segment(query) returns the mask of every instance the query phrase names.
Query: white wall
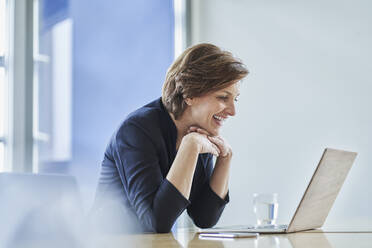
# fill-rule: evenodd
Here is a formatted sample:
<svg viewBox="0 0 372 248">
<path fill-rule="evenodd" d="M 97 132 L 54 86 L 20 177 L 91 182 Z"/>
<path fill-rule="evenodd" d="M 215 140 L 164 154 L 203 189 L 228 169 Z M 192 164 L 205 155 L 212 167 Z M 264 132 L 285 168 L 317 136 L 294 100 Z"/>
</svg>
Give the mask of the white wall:
<svg viewBox="0 0 372 248">
<path fill-rule="evenodd" d="M 327 219 L 325 226 L 332 227 L 352 226 L 357 227 L 372 227 L 372 189 L 370 180 L 372 175 L 372 71 L 372 1 L 352 0 L 339 1 L 329 0 L 299 1 L 249 0 L 193 0 L 192 5 L 192 39 L 194 44 L 200 42 L 211 42 L 231 51 L 243 60 L 251 72 L 241 87 L 241 95 L 237 108 L 237 116 L 226 122 L 223 134 L 235 150 L 231 178 L 231 200 L 218 225 L 255 223 L 255 217 L 252 211 L 252 193 L 257 192 L 279 192 L 279 222 L 288 223 L 295 210 L 325 147 L 329 147 L 355 151 L 359 154 Z"/>
</svg>

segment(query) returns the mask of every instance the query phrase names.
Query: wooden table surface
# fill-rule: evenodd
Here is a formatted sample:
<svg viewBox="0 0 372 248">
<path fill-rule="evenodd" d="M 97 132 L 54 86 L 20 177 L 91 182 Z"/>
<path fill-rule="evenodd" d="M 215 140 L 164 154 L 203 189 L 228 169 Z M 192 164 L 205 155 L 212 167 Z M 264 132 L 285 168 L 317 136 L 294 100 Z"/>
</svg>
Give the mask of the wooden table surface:
<svg viewBox="0 0 372 248">
<path fill-rule="evenodd" d="M 107 248 L 126 247 L 150 247 L 154 248 L 175 247 L 186 247 L 190 248 L 195 247 L 222 247 L 251 247 L 258 248 L 262 247 L 283 248 L 306 248 L 310 247 L 321 248 L 372 247 L 372 232 L 323 232 L 320 230 L 287 234 L 262 234 L 257 238 L 218 239 L 200 239 L 198 234 L 191 230 L 183 229 L 171 233 L 165 234 L 142 234 L 120 235 L 108 235 L 98 238 L 92 243 L 90 247 L 103 247 Z"/>
</svg>

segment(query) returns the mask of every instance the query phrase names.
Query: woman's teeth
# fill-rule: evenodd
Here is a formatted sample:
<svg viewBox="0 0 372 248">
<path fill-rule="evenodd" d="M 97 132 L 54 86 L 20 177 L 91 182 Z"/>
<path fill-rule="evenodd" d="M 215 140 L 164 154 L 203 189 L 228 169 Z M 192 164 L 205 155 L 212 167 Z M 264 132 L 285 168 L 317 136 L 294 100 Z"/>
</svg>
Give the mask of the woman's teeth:
<svg viewBox="0 0 372 248">
<path fill-rule="evenodd" d="M 225 119 L 225 118 L 215 115 L 213 115 L 214 118 L 220 121 L 224 121 Z"/>
</svg>

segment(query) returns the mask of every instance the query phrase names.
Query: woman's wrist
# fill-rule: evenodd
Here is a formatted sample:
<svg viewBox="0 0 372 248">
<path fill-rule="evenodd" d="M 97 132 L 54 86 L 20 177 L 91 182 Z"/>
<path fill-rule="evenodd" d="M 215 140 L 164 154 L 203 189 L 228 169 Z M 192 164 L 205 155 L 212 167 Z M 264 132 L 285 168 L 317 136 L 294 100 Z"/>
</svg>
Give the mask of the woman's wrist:
<svg viewBox="0 0 372 248">
<path fill-rule="evenodd" d="M 220 156 L 216 159 L 218 160 L 224 164 L 229 164 L 232 158 L 232 154 L 233 155 L 231 150 L 227 153 L 228 154 L 224 156 Z"/>
</svg>

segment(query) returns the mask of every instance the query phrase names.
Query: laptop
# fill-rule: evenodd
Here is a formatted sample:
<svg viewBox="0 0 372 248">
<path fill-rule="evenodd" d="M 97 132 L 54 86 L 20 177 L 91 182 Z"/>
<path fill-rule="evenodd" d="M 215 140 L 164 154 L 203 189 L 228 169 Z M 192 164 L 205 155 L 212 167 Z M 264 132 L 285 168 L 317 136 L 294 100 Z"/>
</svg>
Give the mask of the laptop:
<svg viewBox="0 0 372 248">
<path fill-rule="evenodd" d="M 323 153 L 316 169 L 295 212 L 289 225 L 274 225 L 252 226 L 243 226 L 221 227 L 204 229 L 200 229 L 198 233 L 208 233 L 231 232 L 241 233 L 242 232 L 267 233 L 291 233 L 319 228 L 323 225 L 330 210 L 338 194 L 349 171 L 358 153 L 328 148 L 326 148 Z"/>
</svg>

